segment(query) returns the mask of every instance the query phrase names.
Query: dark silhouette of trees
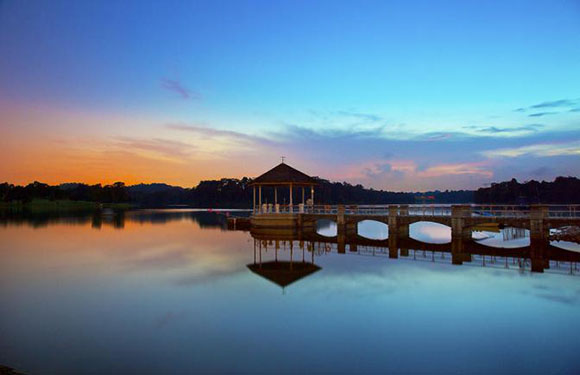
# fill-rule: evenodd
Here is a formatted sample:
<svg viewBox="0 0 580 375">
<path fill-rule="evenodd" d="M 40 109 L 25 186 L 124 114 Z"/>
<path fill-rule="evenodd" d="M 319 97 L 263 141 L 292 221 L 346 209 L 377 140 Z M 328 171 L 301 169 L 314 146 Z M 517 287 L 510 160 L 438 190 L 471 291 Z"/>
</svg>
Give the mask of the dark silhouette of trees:
<svg viewBox="0 0 580 375">
<path fill-rule="evenodd" d="M 476 203 L 522 204 L 533 204 L 537 203 L 556 204 L 565 204 L 580 203 L 580 179 L 573 177 L 558 177 L 552 182 L 548 182 L 544 181 L 540 182 L 532 180 L 524 183 L 520 183 L 515 179 L 509 181 L 498 183 L 493 183 L 490 187 L 478 189 L 473 196 Z"/>
<path fill-rule="evenodd" d="M 53 186 L 39 182 L 21 186 L 5 183 L 0 184 L 0 201 L 28 203 L 35 199 L 84 201 L 102 203 L 130 203 L 143 207 L 162 207 L 174 205 L 184 205 L 203 208 L 251 208 L 252 194 L 251 179 L 245 177 L 241 179 L 226 179 L 201 181 L 196 187 L 186 188 L 161 184 L 143 184 L 128 186 L 121 182 L 103 186 L 99 184 L 93 185 L 78 183 L 70 183 Z M 392 192 L 365 188 L 361 185 L 353 185 L 345 182 L 341 183 L 320 179 L 315 192 L 315 203 L 320 204 L 402 204 L 425 203 L 488 203 L 511 204 L 546 203 L 580 203 L 580 180 L 574 177 L 558 177 L 552 182 L 544 182 L 530 181 L 522 184 L 515 180 L 494 184 L 487 188 L 481 188 L 476 191 L 463 190 L 457 191 L 435 191 L 422 193 L 400 192 Z M 274 203 L 274 188 L 262 188 L 262 203 Z M 278 187 L 278 203 L 289 203 L 289 189 L 285 187 Z M 302 201 L 302 190 L 296 187 L 293 191 L 293 201 L 297 203 Z M 307 200 L 310 196 L 310 191 L 306 188 L 305 195 Z"/>
</svg>

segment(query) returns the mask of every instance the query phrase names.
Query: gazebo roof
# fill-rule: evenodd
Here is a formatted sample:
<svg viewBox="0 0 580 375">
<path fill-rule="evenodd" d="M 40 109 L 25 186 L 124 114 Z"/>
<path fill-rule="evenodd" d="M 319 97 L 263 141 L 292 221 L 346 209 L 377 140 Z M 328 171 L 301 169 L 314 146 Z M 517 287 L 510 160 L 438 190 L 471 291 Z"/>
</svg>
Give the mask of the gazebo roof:
<svg viewBox="0 0 580 375">
<path fill-rule="evenodd" d="M 286 185 L 290 184 L 301 185 L 316 185 L 319 183 L 313 178 L 284 163 L 280 163 L 280 164 L 256 178 L 252 182 L 250 185 Z"/>
<path fill-rule="evenodd" d="M 292 262 L 292 264 L 287 261 L 271 261 L 260 264 L 249 264 L 247 266 L 251 271 L 283 288 L 307 276 L 320 270 L 321 268 L 315 264 L 304 262 Z"/>
</svg>

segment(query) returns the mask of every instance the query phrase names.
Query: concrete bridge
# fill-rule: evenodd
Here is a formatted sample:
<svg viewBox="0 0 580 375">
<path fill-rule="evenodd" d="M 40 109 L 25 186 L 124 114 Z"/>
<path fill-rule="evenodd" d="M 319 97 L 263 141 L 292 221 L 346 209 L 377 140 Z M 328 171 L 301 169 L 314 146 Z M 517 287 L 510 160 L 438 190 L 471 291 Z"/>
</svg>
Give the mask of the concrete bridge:
<svg viewBox="0 0 580 375">
<path fill-rule="evenodd" d="M 440 247 L 445 248 L 455 254 L 466 254 L 468 247 L 472 250 L 480 245 L 484 247 L 474 250 L 483 253 L 492 250 L 472 241 L 472 232 L 490 224 L 499 226 L 523 228 L 530 230 L 530 246 L 524 250 L 518 249 L 520 255 L 527 255 L 532 261 L 532 271 L 542 272 L 546 265 L 545 259 L 551 254 L 558 255 L 560 250 L 552 249 L 549 244 L 550 230 L 570 226 L 580 226 L 580 205 L 557 206 L 553 205 L 510 206 L 506 205 L 428 205 L 350 206 L 340 205 L 332 206 L 328 205 L 310 206 L 301 204 L 296 207 L 289 206 L 275 207 L 264 205 L 255 209 L 251 219 L 252 229 L 266 229 L 272 233 L 278 230 L 286 231 L 290 229 L 293 233 L 312 237 L 321 236 L 316 233 L 317 221 L 325 219 L 337 222 L 337 235 L 335 241 L 341 249 L 348 242 L 357 245 L 353 240 L 370 244 L 373 240 L 358 238 L 358 223 L 367 220 L 377 221 L 389 226 L 389 240 L 382 240 L 390 249 L 407 248 L 420 248 L 419 242 L 409 238 L 409 226 L 414 223 L 424 221 L 442 224 L 450 227 L 452 235 L 451 243 Z M 452 263 L 459 264 L 463 261 L 462 256 L 455 256 Z"/>
<path fill-rule="evenodd" d="M 308 249 L 311 254 L 313 262 L 315 250 L 320 248 L 329 249 L 339 254 L 352 254 L 373 255 L 378 254 L 387 256 L 392 259 L 414 257 L 419 253 L 419 257 L 427 258 L 427 252 L 435 261 L 435 252 L 442 259 L 445 253 L 451 255 L 445 257 L 446 261 L 456 265 L 470 264 L 479 260 L 484 266 L 487 258 L 492 263 L 501 258 L 507 265 L 510 258 L 510 264 L 528 265 L 532 272 L 542 272 L 546 269 L 568 267 L 571 273 L 577 272 L 580 261 L 580 253 L 566 250 L 549 244 L 539 254 L 530 246 L 515 248 L 500 248 L 483 245 L 471 240 L 463 240 L 461 246 L 451 243 L 439 244 L 427 243 L 410 238 L 397 241 L 391 239 L 379 240 L 366 238 L 358 235 L 326 237 L 315 232 L 307 233 L 299 233 L 279 230 L 275 231 L 264 229 L 259 230 L 253 229 L 250 235 L 258 242 L 260 249 L 270 247 L 275 249 L 288 248 L 292 251 L 292 247 L 298 242 L 298 248 L 303 250 Z M 259 247 L 255 243 L 255 249 Z"/>
</svg>

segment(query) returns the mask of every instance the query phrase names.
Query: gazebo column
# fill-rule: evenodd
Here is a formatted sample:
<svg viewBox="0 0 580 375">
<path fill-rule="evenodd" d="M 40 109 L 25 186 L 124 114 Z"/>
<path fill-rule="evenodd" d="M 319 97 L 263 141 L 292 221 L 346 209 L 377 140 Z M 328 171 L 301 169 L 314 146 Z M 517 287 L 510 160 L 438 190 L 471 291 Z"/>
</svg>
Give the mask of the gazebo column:
<svg viewBox="0 0 580 375">
<path fill-rule="evenodd" d="M 305 202 L 305 190 L 303 186 L 302 187 L 302 202 L 303 206 Z"/>
<path fill-rule="evenodd" d="M 254 185 L 253 187 L 253 207 L 252 207 L 254 215 L 256 212 L 256 189 Z"/>
<path fill-rule="evenodd" d="M 291 183 L 290 186 L 290 190 L 289 205 L 289 209 L 290 213 L 292 213 L 293 207 L 293 187 Z"/>
<path fill-rule="evenodd" d="M 260 184 L 259 189 L 259 212 L 261 212 L 262 208 L 262 187 Z"/>
</svg>

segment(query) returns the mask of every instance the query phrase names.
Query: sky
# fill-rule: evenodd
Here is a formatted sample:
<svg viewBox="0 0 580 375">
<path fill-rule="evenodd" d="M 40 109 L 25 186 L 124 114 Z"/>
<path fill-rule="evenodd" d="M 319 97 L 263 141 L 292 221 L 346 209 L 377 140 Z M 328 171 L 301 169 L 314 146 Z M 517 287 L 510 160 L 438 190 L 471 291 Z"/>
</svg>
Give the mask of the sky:
<svg viewBox="0 0 580 375">
<path fill-rule="evenodd" d="M 551 180 L 558 175 L 580 176 L 580 0 L 520 1 L 138 1 L 0 1 L 0 180 L 22 185 L 36 180 L 53 184 L 67 182 L 110 183 L 121 180 L 129 184 L 159 182 L 190 187 L 205 179 L 255 177 L 276 165 L 284 155 L 287 163 L 311 175 L 385 190 L 418 191 L 437 189 L 471 189 L 514 178 L 521 180 Z"/>
</svg>

